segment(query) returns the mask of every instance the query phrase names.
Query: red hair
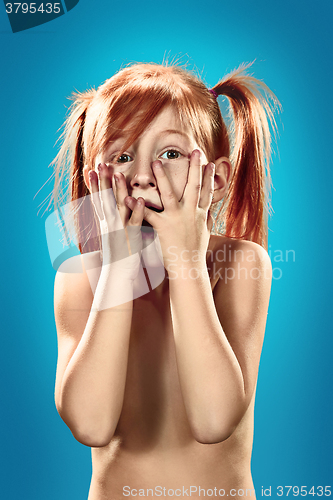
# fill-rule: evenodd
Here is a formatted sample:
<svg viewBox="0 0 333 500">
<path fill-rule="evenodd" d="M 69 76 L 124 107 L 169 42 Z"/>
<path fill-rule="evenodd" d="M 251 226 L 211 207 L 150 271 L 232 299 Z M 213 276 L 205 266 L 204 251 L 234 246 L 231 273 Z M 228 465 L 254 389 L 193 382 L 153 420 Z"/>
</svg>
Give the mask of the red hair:
<svg viewBox="0 0 333 500">
<path fill-rule="evenodd" d="M 229 191 L 217 212 L 216 227 L 222 227 L 226 236 L 252 240 L 267 248 L 267 215 L 269 204 L 269 189 L 270 183 L 269 166 L 271 138 L 269 124 L 275 125 L 269 97 L 277 104 L 276 98 L 262 82 L 244 74 L 242 67 L 221 80 L 213 89 L 217 94 L 228 96 L 234 117 L 234 126 L 228 131 L 223 119 L 216 99 L 199 78 L 178 66 L 167 66 L 152 64 L 136 64 L 120 71 L 95 90 L 74 94 L 62 137 L 63 144 L 55 160 L 56 174 L 54 197 L 56 209 L 63 198 L 62 184 L 70 185 L 71 200 L 77 200 L 89 194 L 83 178 L 83 167 L 93 168 L 98 154 L 126 128 L 129 135 L 123 150 L 136 141 L 148 125 L 166 106 L 173 106 L 183 124 L 189 125 L 199 146 L 203 149 L 210 162 L 222 156 L 231 157 L 233 168 Z M 81 214 L 78 224 L 81 231 L 88 222 L 89 215 Z M 90 251 L 97 248 L 87 242 L 83 251 Z"/>
</svg>

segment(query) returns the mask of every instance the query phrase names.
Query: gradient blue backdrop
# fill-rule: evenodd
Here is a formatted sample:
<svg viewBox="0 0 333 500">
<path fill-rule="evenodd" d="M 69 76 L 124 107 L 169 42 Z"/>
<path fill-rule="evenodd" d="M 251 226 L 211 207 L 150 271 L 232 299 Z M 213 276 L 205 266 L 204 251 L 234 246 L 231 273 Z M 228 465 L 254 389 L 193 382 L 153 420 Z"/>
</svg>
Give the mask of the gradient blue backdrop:
<svg viewBox="0 0 333 500">
<path fill-rule="evenodd" d="M 165 56 L 181 56 L 199 69 L 208 85 L 214 85 L 223 74 L 244 62 L 257 60 L 252 70 L 272 88 L 284 106 L 280 126 L 279 155 L 275 155 L 273 169 L 273 216 L 270 221 L 270 248 L 272 257 L 281 256 L 285 262 L 272 261 L 276 277 L 283 276 L 274 280 L 258 383 L 253 460 L 253 475 L 259 498 L 262 487 L 272 486 L 272 498 L 277 485 L 329 485 L 333 483 L 332 436 L 332 379 L 331 274 L 332 110 L 332 23 L 333 5 L 330 0 L 226 1 L 171 0 L 167 2 L 133 1 L 81 0 L 71 12 L 45 25 L 12 35 L 4 7 L 0 4 L 1 78 L 1 204 L 2 210 L 1 307 L 2 311 L 0 360 L 1 380 L 0 448 L 1 498 L 12 500 L 82 500 L 87 498 L 91 470 L 89 449 L 75 441 L 56 411 L 53 399 L 57 346 L 52 304 L 54 272 L 49 259 L 44 232 L 44 219 L 37 215 L 37 206 L 52 189 L 48 184 L 34 201 L 34 196 L 51 173 L 47 167 L 55 155 L 56 132 L 63 122 L 68 97 L 74 89 L 83 90 L 90 86 L 97 86 L 123 65 L 132 61 L 161 62 Z M 295 250 L 295 260 L 286 261 L 286 250 Z"/>
</svg>

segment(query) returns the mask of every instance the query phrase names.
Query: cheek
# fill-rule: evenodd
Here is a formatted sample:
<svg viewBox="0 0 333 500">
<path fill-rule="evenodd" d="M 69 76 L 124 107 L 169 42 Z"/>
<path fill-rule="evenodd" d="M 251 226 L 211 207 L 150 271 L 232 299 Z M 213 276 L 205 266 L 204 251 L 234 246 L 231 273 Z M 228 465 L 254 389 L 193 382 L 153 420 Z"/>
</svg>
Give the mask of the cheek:
<svg viewBox="0 0 333 500">
<path fill-rule="evenodd" d="M 182 166 L 176 166 L 165 168 L 165 172 L 176 195 L 178 200 L 180 200 L 182 196 L 187 182 L 188 174 L 188 164 L 186 167 Z"/>
</svg>

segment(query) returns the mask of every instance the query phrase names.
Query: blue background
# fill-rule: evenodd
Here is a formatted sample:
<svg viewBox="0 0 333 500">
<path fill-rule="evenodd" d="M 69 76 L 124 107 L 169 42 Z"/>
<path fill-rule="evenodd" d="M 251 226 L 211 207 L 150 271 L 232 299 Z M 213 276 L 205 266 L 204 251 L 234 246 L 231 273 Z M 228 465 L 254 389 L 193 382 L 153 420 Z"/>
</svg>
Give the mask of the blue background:
<svg viewBox="0 0 333 500">
<path fill-rule="evenodd" d="M 165 56 L 179 56 L 201 72 L 206 83 L 211 86 L 227 72 L 244 62 L 256 61 L 252 71 L 278 95 L 284 111 L 278 120 L 280 132 L 279 153 L 274 157 L 273 174 L 273 216 L 270 221 L 270 250 L 277 279 L 273 280 L 272 293 L 258 383 L 252 470 L 257 493 L 261 498 L 261 487 L 272 487 L 272 497 L 276 498 L 276 485 L 325 486 L 333 483 L 332 394 L 331 257 L 332 123 L 332 24 L 333 5 L 330 0 L 305 1 L 301 0 L 214 2 L 171 0 L 167 3 L 133 1 L 81 0 L 73 10 L 50 23 L 16 34 L 12 34 L 4 7 L 0 6 L 1 78 L 1 196 L 2 226 L 1 291 L 2 327 L 0 357 L 1 383 L 0 444 L 1 499 L 77 500 L 87 498 L 91 473 L 90 450 L 76 441 L 56 412 L 53 397 L 57 350 L 56 333 L 53 314 L 53 282 L 55 273 L 49 260 L 44 229 L 45 217 L 37 216 L 38 206 L 51 191 L 50 183 L 34 196 L 52 172 L 47 167 L 57 152 L 54 146 L 71 92 L 97 86 L 130 61 L 161 62 Z M 286 250 L 295 250 L 295 260 L 286 261 Z"/>
</svg>

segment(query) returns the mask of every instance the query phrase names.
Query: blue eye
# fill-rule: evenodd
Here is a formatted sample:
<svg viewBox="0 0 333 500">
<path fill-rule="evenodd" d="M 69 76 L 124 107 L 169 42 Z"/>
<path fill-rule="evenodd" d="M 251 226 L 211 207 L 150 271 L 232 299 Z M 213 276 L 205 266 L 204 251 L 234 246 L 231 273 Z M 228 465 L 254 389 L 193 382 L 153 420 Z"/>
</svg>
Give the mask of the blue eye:
<svg viewBox="0 0 333 500">
<path fill-rule="evenodd" d="M 122 155 L 118 157 L 116 161 L 118 162 L 116 163 L 126 163 L 133 160 L 132 159 L 128 154 L 122 154 Z"/>
<path fill-rule="evenodd" d="M 175 150 L 168 150 L 160 156 L 163 159 L 167 159 L 171 160 L 181 158 L 179 157 L 183 156 L 179 151 Z"/>
</svg>

